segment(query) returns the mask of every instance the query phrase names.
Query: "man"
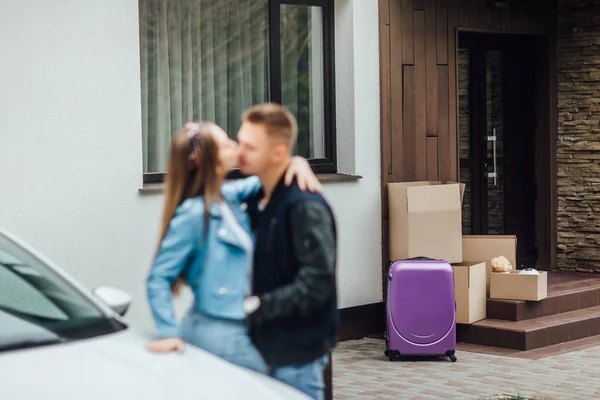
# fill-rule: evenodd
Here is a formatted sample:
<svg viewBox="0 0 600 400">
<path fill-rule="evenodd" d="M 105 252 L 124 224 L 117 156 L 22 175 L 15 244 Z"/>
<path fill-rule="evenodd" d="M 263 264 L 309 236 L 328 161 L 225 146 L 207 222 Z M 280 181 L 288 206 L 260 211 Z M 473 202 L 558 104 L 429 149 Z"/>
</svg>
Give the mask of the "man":
<svg viewBox="0 0 600 400">
<path fill-rule="evenodd" d="M 282 106 L 275 104 L 263 104 L 252 107 L 245 112 L 238 136 L 241 152 L 240 159 L 242 173 L 260 177 L 263 190 L 247 204 L 256 238 L 251 296 L 245 299 L 244 308 L 250 320 L 252 337 L 268 365 L 272 376 L 297 388 L 316 399 L 324 397 L 323 370 L 327 363 L 327 354 L 335 346 L 339 323 L 338 319 L 335 269 L 336 259 L 336 232 L 334 216 L 328 204 L 320 194 L 300 191 L 294 181 L 289 187 L 283 182 L 297 137 L 297 124 L 293 115 Z"/>
</svg>

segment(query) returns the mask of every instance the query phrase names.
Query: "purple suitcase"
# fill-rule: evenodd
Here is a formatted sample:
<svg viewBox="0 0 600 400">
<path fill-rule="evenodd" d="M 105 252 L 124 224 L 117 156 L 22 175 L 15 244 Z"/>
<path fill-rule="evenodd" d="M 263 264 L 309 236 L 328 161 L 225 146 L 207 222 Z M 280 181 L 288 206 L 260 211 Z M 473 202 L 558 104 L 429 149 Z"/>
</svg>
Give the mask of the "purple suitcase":
<svg viewBox="0 0 600 400">
<path fill-rule="evenodd" d="M 385 355 L 392 361 L 404 356 L 448 356 L 452 362 L 456 361 L 455 353 L 456 345 L 456 312 L 454 288 L 454 279 L 452 267 L 445 261 L 420 258 L 395 261 L 390 267 L 388 275 L 386 348 Z"/>
</svg>

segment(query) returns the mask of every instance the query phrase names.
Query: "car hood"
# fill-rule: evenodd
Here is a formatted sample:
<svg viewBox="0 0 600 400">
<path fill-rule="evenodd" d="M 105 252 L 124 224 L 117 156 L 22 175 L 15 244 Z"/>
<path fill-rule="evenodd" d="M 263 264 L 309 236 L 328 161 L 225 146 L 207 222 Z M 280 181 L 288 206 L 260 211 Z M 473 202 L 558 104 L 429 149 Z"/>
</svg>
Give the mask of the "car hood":
<svg viewBox="0 0 600 400">
<path fill-rule="evenodd" d="M 180 400 L 193 399 L 258 399 L 265 400 L 274 399 L 299 400 L 309 398 L 302 393 L 282 383 L 261 374 L 235 366 L 211 354 L 188 345 L 183 354 L 151 354 L 143 348 L 149 339 L 128 328 L 127 330 L 97 338 L 31 349 L 0 353 L 0 385 L 3 398 L 16 398 L 24 400 L 45 398 L 58 399 L 118 399 L 163 400 L 171 398 Z"/>
</svg>

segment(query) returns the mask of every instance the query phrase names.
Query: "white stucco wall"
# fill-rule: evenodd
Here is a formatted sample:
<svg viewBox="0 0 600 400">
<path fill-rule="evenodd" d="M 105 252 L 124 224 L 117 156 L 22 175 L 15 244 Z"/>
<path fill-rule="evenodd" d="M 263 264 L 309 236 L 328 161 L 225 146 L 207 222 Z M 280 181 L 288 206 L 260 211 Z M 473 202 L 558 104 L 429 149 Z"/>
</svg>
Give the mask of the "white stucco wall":
<svg viewBox="0 0 600 400">
<path fill-rule="evenodd" d="M 125 289 L 135 298 L 128 317 L 140 326 L 148 327 L 150 322 L 145 297 L 144 281 L 156 243 L 162 199 L 161 194 L 139 194 L 142 183 L 142 156 L 137 1 L 46 1 L 2 1 L 0 36 L 0 94 L 0 224 L 23 238 L 89 287 L 108 284 Z M 339 307 L 348 307 L 381 301 L 379 101 L 377 3 L 365 0 L 336 0 L 336 20 L 338 35 L 336 39 L 338 127 L 341 170 L 365 177 L 357 182 L 327 184 L 326 191 L 338 219 L 340 236 L 339 279 Z M 346 31 L 353 40 L 339 34 Z M 184 306 L 185 298 L 180 301 L 180 309 Z"/>
</svg>

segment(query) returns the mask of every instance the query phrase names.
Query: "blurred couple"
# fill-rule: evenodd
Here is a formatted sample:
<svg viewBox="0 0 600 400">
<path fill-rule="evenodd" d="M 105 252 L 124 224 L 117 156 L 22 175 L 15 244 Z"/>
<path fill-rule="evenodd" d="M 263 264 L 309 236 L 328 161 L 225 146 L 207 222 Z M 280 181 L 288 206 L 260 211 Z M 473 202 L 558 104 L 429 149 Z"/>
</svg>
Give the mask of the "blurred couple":
<svg viewBox="0 0 600 400">
<path fill-rule="evenodd" d="M 321 193 L 322 187 L 305 158 L 292 156 L 298 133 L 296 118 L 284 107 L 271 102 L 254 106 L 244 112 L 237 143 L 215 124 L 208 122 L 190 122 L 172 136 L 168 169 L 165 180 L 165 199 L 159 245 L 147 282 L 147 295 L 157 329 L 157 337 L 146 346 L 150 351 L 162 353 L 184 350 L 184 343 L 199 347 L 237 365 L 264 373 L 297 388 L 315 399 L 324 399 L 323 371 L 327 364 L 329 351 L 335 346 L 338 331 L 337 290 L 335 269 L 337 254 L 336 225 L 333 212 Z M 194 295 L 193 303 L 179 327 L 172 304 L 173 297 L 185 283 Z M 227 174 L 237 166 L 247 178 L 225 183 Z"/>
</svg>

